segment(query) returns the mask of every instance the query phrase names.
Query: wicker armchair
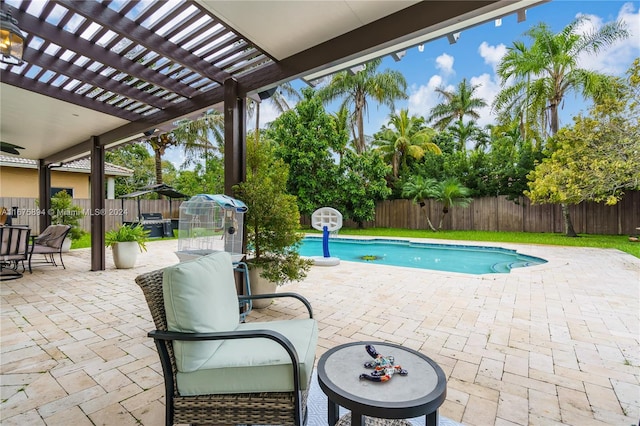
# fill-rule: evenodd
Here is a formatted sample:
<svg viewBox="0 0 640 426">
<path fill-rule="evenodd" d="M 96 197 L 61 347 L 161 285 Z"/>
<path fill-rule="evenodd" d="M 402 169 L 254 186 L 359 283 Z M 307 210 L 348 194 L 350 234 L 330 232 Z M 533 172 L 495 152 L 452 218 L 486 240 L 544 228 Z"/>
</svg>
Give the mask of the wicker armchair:
<svg viewBox="0 0 640 426">
<path fill-rule="evenodd" d="M 317 339 L 317 324 L 312 318 L 311 306 L 304 297 L 291 293 L 281 293 L 273 295 L 236 296 L 230 257 L 225 257 L 229 262 L 229 268 L 208 275 L 207 279 L 218 285 L 223 281 L 233 288 L 233 294 L 238 300 L 277 297 L 295 297 L 307 307 L 310 319 L 239 324 L 235 330 L 212 332 L 187 332 L 167 331 L 173 328 L 167 318 L 167 310 L 173 316 L 176 308 L 167 301 L 168 285 L 167 271 L 179 265 L 140 275 L 136 279 L 144 294 L 156 327 L 148 336 L 154 339 L 160 358 L 164 374 L 166 398 L 166 425 L 181 424 L 203 424 L 232 425 L 243 424 L 302 425 L 306 420 L 306 406 L 311 372 L 314 364 Z M 183 395 L 179 389 L 185 374 L 199 374 L 180 372 L 180 360 L 184 358 L 184 353 L 176 353 L 176 343 L 185 341 L 209 344 L 204 341 L 222 345 L 213 352 L 212 358 L 225 351 L 225 345 L 236 345 L 231 353 L 227 348 L 227 358 L 231 355 L 233 364 L 221 381 L 207 377 L 199 383 L 219 382 L 214 386 L 229 386 L 230 391 L 211 394 Z M 264 381 L 268 374 L 256 373 L 255 366 L 262 351 L 258 346 L 258 341 L 265 342 L 265 338 L 277 342 L 284 350 L 280 349 L 286 360 L 280 367 L 287 370 L 279 370 L 278 377 L 286 375 L 291 378 L 290 390 L 236 393 L 239 382 Z M 277 330 L 276 323 L 290 323 L 294 325 L 306 322 L 307 330 L 311 321 L 314 336 L 307 336 L 309 351 L 298 352 L 300 336 L 293 337 Z M 248 380 L 246 375 L 237 379 L 234 370 L 243 368 L 242 361 L 245 354 L 253 365 L 252 379 Z M 224 299 L 225 295 L 211 299 L 211 310 L 216 310 L 216 299 Z M 187 281 L 189 287 L 198 286 L 191 277 Z M 246 350 L 237 350 L 239 344 L 244 344 Z M 183 263 L 178 265 L 193 264 L 197 260 Z M 204 256 L 203 260 L 216 255 Z M 226 306 L 237 306 L 225 302 Z"/>
</svg>

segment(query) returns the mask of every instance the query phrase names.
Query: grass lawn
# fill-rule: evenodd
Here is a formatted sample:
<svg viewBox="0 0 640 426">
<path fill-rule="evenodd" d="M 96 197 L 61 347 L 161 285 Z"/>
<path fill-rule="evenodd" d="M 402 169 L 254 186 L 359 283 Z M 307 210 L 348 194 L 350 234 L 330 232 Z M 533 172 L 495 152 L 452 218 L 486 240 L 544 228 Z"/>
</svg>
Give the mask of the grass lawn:
<svg viewBox="0 0 640 426">
<path fill-rule="evenodd" d="M 343 235 L 418 238 L 444 239 L 455 240 L 501 242 L 583 247 L 606 248 L 617 249 L 640 258 L 640 242 L 630 242 L 627 235 L 604 235 L 582 234 L 577 238 L 566 237 L 562 234 L 545 233 L 502 232 L 480 231 L 450 231 L 444 230 L 437 232 L 425 230 L 413 230 L 389 228 L 348 229 L 344 228 L 338 232 Z M 91 247 L 90 235 L 86 234 L 81 239 L 73 241 L 71 249 Z M 312 229 L 305 229 L 305 232 L 314 233 L 320 232 Z M 150 239 L 149 243 L 153 244 L 154 239 Z"/>
</svg>

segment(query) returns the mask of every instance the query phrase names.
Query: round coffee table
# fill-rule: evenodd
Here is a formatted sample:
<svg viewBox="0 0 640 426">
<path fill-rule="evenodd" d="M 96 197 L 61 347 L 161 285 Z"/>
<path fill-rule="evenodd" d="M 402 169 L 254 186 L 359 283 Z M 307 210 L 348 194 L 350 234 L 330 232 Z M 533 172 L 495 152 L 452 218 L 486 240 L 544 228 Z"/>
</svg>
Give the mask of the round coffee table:
<svg viewBox="0 0 640 426">
<path fill-rule="evenodd" d="M 364 415 L 380 419 L 404 419 L 426 415 L 426 426 L 438 426 L 438 409 L 446 399 L 446 377 L 442 369 L 431 359 L 417 351 L 394 344 L 379 342 L 353 342 L 332 348 L 320 357 L 317 368 L 319 385 L 328 398 L 328 424 L 332 426 L 339 422 L 338 411 L 340 405 L 351 411 L 351 425 L 365 425 Z M 368 344 L 372 344 L 380 354 L 386 356 L 391 355 L 395 357 L 395 362 L 408 371 L 406 376 L 395 375 L 385 382 L 374 382 L 359 378 L 361 373 L 368 373 L 372 371 L 365 368 L 364 363 L 372 360 L 364 348 Z"/>
</svg>

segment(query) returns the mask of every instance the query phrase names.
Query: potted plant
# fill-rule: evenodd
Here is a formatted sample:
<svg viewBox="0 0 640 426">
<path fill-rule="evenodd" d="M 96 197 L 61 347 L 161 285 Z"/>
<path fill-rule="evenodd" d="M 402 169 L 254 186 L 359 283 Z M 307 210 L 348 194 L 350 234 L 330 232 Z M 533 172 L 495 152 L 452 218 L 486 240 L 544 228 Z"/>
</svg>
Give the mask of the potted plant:
<svg viewBox="0 0 640 426">
<path fill-rule="evenodd" d="M 63 190 L 56 193 L 51 199 L 51 211 L 52 209 L 51 223 L 55 225 L 59 224 L 72 226 L 64 241 L 62 247 L 62 252 L 68 252 L 71 246 L 72 240 L 78 240 L 86 233 L 80 226 L 80 221 L 85 215 L 81 207 L 73 204 L 71 195 L 70 195 L 64 190 Z"/>
<path fill-rule="evenodd" d="M 311 261 L 300 257 L 298 247 L 303 236 L 300 230 L 300 216 L 295 196 L 285 193 L 288 176 L 288 165 L 281 160 L 275 158 L 270 140 L 258 142 L 250 135 L 247 139 L 247 176 L 246 181 L 234 186 L 235 196 L 246 204 L 248 208 L 245 218 L 249 272 L 252 294 L 275 293 L 276 286 L 291 281 L 297 281 L 304 278 L 311 265 Z M 253 300 L 253 307 L 258 309 L 266 307 L 271 303 L 271 299 Z"/>
<path fill-rule="evenodd" d="M 119 269 L 128 269 L 134 267 L 138 251 L 146 251 L 146 243 L 148 240 L 149 231 L 144 229 L 142 225 L 138 224 L 136 226 L 124 224 L 116 229 L 105 233 L 105 246 L 112 247 L 115 266 Z"/>
</svg>

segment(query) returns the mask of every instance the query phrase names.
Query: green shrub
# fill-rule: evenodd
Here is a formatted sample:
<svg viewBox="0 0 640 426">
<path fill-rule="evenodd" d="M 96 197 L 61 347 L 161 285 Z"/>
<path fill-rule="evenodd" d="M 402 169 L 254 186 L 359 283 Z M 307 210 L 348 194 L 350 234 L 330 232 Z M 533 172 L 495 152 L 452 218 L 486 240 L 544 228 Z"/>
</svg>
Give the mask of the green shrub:
<svg viewBox="0 0 640 426">
<path fill-rule="evenodd" d="M 57 224 L 70 225 L 71 229 L 68 235 L 73 240 L 80 239 L 86 232 L 80 228 L 80 221 L 85 215 L 81 207 L 73 204 L 73 198 L 64 190 L 55 194 L 51 199 L 51 208 L 52 212 L 51 217 L 51 224 Z"/>
<path fill-rule="evenodd" d="M 105 246 L 110 247 L 119 242 L 137 242 L 141 251 L 146 251 L 146 243 L 148 240 L 149 231 L 144 229 L 144 227 L 140 224 L 133 226 L 125 224 L 114 230 L 108 231 L 105 234 Z"/>
</svg>

